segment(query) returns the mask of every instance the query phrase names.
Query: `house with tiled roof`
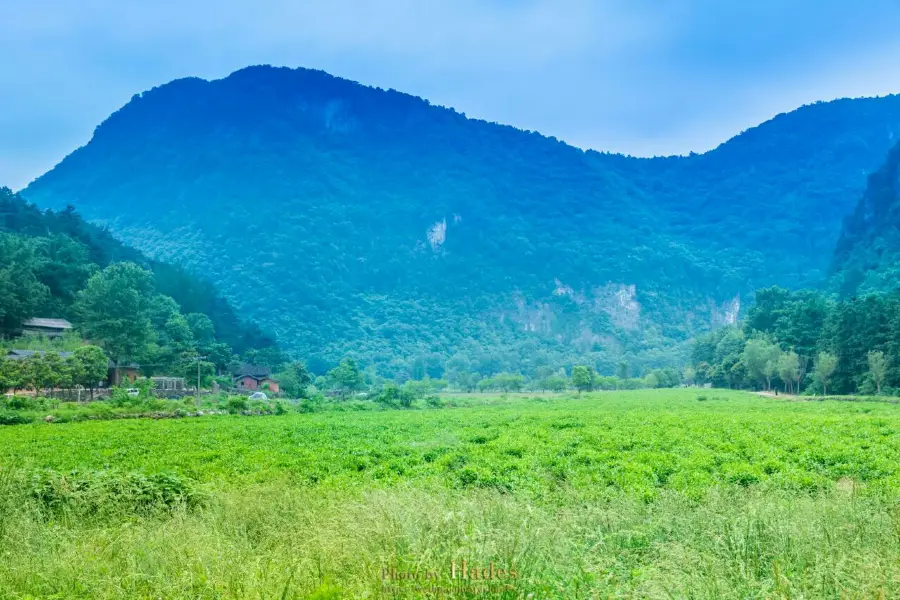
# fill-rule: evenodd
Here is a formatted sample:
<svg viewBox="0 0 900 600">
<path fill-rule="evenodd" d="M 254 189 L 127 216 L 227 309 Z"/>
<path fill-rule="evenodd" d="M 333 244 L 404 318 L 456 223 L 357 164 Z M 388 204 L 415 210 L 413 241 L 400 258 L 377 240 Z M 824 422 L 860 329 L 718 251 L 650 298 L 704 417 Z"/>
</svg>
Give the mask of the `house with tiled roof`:
<svg viewBox="0 0 900 600">
<path fill-rule="evenodd" d="M 23 334 L 36 335 L 42 335 L 46 337 L 59 337 L 72 330 L 73 326 L 70 322 L 64 319 L 54 318 L 32 318 L 23 322 L 22 327 Z"/>
</svg>

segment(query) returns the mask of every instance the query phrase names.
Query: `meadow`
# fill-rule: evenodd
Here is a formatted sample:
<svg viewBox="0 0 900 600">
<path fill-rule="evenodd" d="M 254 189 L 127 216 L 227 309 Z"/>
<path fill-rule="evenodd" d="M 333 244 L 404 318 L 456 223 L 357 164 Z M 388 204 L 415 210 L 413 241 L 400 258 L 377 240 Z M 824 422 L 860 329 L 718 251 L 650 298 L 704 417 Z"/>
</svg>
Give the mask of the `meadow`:
<svg viewBox="0 0 900 600">
<path fill-rule="evenodd" d="M 900 406 L 893 403 L 789 400 L 721 390 L 670 389 L 560 396 L 499 396 L 452 402 L 464 406 L 410 410 L 335 411 L 265 416 L 218 415 L 183 419 L 40 423 L 0 427 L 0 598 L 362 598 L 395 597 L 672 598 L 886 598 L 900 596 Z M 483 569 L 473 579 L 451 578 L 463 562 Z M 486 578 L 502 568 L 507 576 Z"/>
</svg>

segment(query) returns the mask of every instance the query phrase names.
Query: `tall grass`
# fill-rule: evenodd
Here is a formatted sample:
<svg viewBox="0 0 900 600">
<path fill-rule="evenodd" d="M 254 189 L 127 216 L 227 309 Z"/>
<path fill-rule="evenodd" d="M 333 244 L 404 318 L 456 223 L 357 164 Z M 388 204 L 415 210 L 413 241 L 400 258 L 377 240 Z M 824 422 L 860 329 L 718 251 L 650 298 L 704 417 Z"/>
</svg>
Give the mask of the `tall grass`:
<svg viewBox="0 0 900 600">
<path fill-rule="evenodd" d="M 153 510 L 138 510 L 107 487 L 107 510 L 74 512 L 53 509 L 6 474 L 0 486 L 0 595 L 11 598 L 382 598 L 383 569 L 441 573 L 440 585 L 449 586 L 450 562 L 515 567 L 521 575 L 508 589 L 496 588 L 491 597 L 585 598 L 604 597 L 673 598 L 829 598 L 900 597 L 900 521 L 896 504 L 881 496 L 858 497 L 846 488 L 813 495 L 782 494 L 737 487 L 712 488 L 699 502 L 677 493 L 665 493 L 650 504 L 624 496 L 602 503 L 586 502 L 576 494 L 564 503 L 541 504 L 494 492 L 413 487 L 306 488 L 277 484 L 237 490 L 210 490 L 206 504 L 161 503 Z M 399 584 L 408 591 L 394 597 L 423 597 L 411 584 Z"/>
</svg>

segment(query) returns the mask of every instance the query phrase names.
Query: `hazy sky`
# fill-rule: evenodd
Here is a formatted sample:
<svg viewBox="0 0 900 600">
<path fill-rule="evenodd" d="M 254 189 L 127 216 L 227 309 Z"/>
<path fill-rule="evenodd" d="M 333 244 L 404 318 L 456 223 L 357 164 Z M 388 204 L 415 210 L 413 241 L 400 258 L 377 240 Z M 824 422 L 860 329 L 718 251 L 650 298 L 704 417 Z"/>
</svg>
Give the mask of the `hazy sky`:
<svg viewBox="0 0 900 600">
<path fill-rule="evenodd" d="M 19 189 L 90 139 L 94 127 L 137 92 L 185 75 L 216 79 L 251 63 L 312 67 L 364 83 L 415 94 L 474 116 L 539 131 L 582 147 L 644 155 L 700 152 L 711 148 L 747 127 L 811 101 L 900 92 L 900 0 L 521 0 L 387 0 L 257 1 L 201 0 L 0 0 L 0 184 Z"/>
</svg>

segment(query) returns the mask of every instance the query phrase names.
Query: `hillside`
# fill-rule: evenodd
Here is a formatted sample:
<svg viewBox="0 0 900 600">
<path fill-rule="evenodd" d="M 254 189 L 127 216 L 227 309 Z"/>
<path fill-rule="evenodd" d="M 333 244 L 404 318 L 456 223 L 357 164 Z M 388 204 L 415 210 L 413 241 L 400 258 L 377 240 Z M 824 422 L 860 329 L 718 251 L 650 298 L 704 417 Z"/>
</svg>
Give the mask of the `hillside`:
<svg viewBox="0 0 900 600">
<path fill-rule="evenodd" d="M 900 196 L 900 142 L 890 152 L 881 168 L 871 175 L 865 193 L 861 196 L 855 209 L 846 219 L 834 254 L 833 269 L 833 286 L 844 296 L 900 289 Z"/>
<path fill-rule="evenodd" d="M 274 340 L 258 327 L 239 318 L 229 303 L 220 296 L 209 282 L 190 274 L 180 267 L 149 259 L 138 251 L 124 245 L 104 230 L 85 221 L 70 207 L 58 212 L 40 210 L 6 188 L 0 188 L 0 292 L 0 338 L 18 333 L 22 320 L 35 316 L 65 318 L 80 326 L 84 323 L 77 306 L 81 293 L 95 283 L 110 282 L 113 278 L 101 279 L 114 264 L 132 264 L 147 273 L 150 286 L 142 291 L 138 302 L 148 305 L 149 322 L 157 326 L 155 344 L 165 343 L 167 333 L 163 331 L 174 315 L 179 324 L 182 316 L 195 327 L 206 327 L 203 335 L 208 346 L 216 351 L 224 366 L 231 357 L 231 351 L 242 353 L 274 347 Z M 116 318 L 116 312 L 131 301 L 125 288 L 112 289 L 113 302 L 100 304 L 94 308 L 105 314 L 93 315 L 103 319 Z M 130 355 L 131 361 L 147 357 Z"/>
<path fill-rule="evenodd" d="M 319 71 L 250 67 L 219 80 L 180 79 L 138 95 L 98 127 L 92 140 L 22 192 L 39 205 L 60 208 L 68 203 L 154 258 L 175 262 L 209 277 L 242 313 L 272 329 L 282 344 L 309 358 L 317 372 L 349 352 L 388 375 L 467 369 L 483 373 L 556 367 L 586 359 L 610 374 L 623 359 L 635 367 L 659 366 L 680 353 L 688 336 L 732 320 L 757 286 L 779 284 L 794 287 L 818 283 L 825 275 L 841 221 L 865 186 L 865 174 L 876 167 L 900 130 L 900 97 L 838 101 L 805 107 L 748 131 L 709 153 L 682 158 L 640 159 L 583 151 L 539 134 L 476 120 L 408 95 L 363 86 Z"/>
</svg>

